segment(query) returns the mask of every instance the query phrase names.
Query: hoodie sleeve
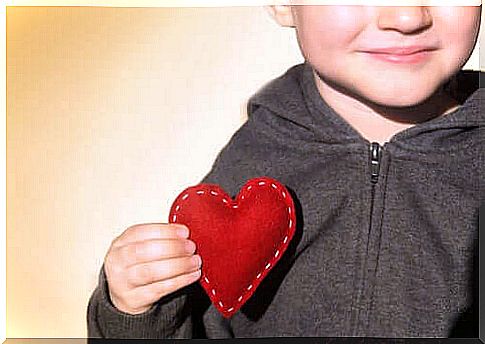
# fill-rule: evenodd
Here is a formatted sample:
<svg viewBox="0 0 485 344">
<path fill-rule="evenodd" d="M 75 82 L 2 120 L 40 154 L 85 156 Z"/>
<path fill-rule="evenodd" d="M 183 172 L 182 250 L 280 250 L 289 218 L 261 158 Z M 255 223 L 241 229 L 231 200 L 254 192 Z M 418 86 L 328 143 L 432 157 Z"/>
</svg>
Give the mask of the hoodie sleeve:
<svg viewBox="0 0 485 344">
<path fill-rule="evenodd" d="M 157 302 L 148 310 L 144 313 L 133 315 L 118 310 L 112 303 L 110 299 L 106 277 L 103 265 L 100 271 L 98 285 L 92 294 L 89 300 L 87 310 L 87 324 L 88 338 L 151 338 L 155 339 L 160 338 L 192 338 L 192 320 L 185 304 L 188 298 L 187 292 L 190 286 L 182 289 L 183 292 L 173 294 L 161 299 Z"/>
</svg>

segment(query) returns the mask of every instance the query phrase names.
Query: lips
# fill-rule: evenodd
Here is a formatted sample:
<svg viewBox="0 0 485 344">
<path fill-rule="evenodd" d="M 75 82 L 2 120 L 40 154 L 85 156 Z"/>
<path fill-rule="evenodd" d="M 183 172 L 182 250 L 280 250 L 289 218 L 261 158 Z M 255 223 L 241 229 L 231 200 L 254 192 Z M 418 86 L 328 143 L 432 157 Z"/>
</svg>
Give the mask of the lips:
<svg viewBox="0 0 485 344">
<path fill-rule="evenodd" d="M 436 48 L 431 46 L 409 46 L 405 47 L 391 47 L 377 48 L 366 50 L 360 51 L 363 53 L 374 59 L 386 62 L 397 63 L 416 63 L 423 62 L 428 59 Z"/>
<path fill-rule="evenodd" d="M 392 47 L 376 48 L 359 51 L 376 61 L 391 63 L 396 64 L 417 64 L 422 63 L 426 61 L 431 57 L 433 53 L 437 48 L 432 46 L 414 45 L 415 46 L 399 47 Z"/>
<path fill-rule="evenodd" d="M 435 47 L 427 46 L 409 46 L 407 47 L 396 47 L 378 48 L 366 50 L 364 52 L 376 54 L 402 55 L 409 55 L 425 51 L 432 51 L 437 49 Z"/>
</svg>

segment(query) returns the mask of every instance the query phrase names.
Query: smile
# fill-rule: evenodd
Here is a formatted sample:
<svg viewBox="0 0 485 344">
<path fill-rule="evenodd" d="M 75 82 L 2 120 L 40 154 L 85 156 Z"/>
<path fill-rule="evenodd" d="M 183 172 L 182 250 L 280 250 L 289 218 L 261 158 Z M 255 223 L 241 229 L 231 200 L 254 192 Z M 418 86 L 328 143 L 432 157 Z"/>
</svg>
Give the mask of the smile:
<svg viewBox="0 0 485 344">
<path fill-rule="evenodd" d="M 385 62 L 399 64 L 415 64 L 424 62 L 429 59 L 432 55 L 435 49 L 427 48 L 422 48 L 411 47 L 407 48 L 392 48 L 378 49 L 367 51 L 362 52 L 373 59 Z"/>
</svg>

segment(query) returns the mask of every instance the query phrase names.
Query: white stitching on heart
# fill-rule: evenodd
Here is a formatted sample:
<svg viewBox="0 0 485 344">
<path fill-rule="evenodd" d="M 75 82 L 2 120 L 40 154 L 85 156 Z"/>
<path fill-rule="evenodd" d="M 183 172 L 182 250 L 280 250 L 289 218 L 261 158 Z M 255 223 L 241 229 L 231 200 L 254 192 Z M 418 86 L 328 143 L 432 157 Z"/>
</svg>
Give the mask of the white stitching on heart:
<svg viewBox="0 0 485 344">
<path fill-rule="evenodd" d="M 275 184 L 271 182 L 271 187 L 281 192 L 282 196 L 286 199 L 286 195 L 285 191 L 279 190 Z M 264 270 L 268 270 L 271 267 L 272 263 L 267 263 Z M 220 194 L 212 190 L 211 189 L 210 193 L 216 197 Z M 202 195 L 206 192 L 200 190 L 195 192 L 199 195 Z M 229 204 L 228 199 L 222 198 L 222 203 Z M 259 272 L 255 279 L 260 279 L 262 276 L 262 272 Z M 263 180 L 257 184 L 263 187 L 266 183 Z M 279 256 L 280 252 L 278 249 L 273 257 L 276 258 Z M 187 192 L 182 198 L 182 200 L 186 200 L 189 196 Z M 288 235 L 283 239 L 283 244 L 286 244 L 288 240 Z M 253 287 L 253 283 L 246 288 L 249 292 Z M 180 205 L 176 205 L 175 212 L 180 211 Z M 291 219 L 289 219 L 289 228 L 291 229 L 293 223 Z M 222 301 L 217 302 L 222 309 L 224 306 Z M 177 216 L 175 213 L 173 216 L 173 222 L 176 222 Z M 204 277 L 204 281 L 208 284 L 210 283 L 207 277 Z M 211 289 L 211 292 L 215 297 L 216 293 L 215 289 Z M 242 301 L 244 294 L 238 298 L 238 302 Z M 230 312 L 235 309 L 232 307 L 225 311 Z M 291 215 L 291 207 L 288 207 L 288 214 Z M 252 185 L 247 187 L 248 192 L 252 187 Z M 238 208 L 238 205 L 233 205 L 232 208 Z M 241 199 L 244 199 L 244 196 L 241 196 Z"/>
</svg>

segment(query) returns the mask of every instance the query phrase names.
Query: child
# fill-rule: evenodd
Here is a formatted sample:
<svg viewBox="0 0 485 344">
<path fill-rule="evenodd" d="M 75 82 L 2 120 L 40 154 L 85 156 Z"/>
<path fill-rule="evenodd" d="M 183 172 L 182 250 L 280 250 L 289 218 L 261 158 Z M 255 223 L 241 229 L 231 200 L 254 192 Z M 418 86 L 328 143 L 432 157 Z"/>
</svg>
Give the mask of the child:
<svg viewBox="0 0 485 344">
<path fill-rule="evenodd" d="M 269 176 L 282 182 L 291 192 L 297 208 L 297 232 L 288 250 L 245 305 L 230 319 L 224 319 L 212 305 L 197 281 L 200 276 L 201 259 L 195 252 L 195 244 L 188 239 L 190 229 L 169 224 L 147 224 L 132 226 L 112 242 L 101 271 L 99 284 L 90 299 L 87 317 L 89 337 L 151 338 L 311 336 L 334 337 L 421 337 L 478 336 L 476 262 L 481 161 L 479 125 L 484 119 L 479 103 L 484 94 L 478 87 L 478 75 L 459 71 L 470 56 L 478 35 L 481 7 L 431 7 L 293 6 L 269 6 L 270 13 L 281 26 L 294 27 L 305 63 L 292 68 L 251 97 L 248 107 L 249 118 L 221 152 L 203 183 L 218 184 L 234 197 L 246 181 L 254 177 Z"/>
</svg>

